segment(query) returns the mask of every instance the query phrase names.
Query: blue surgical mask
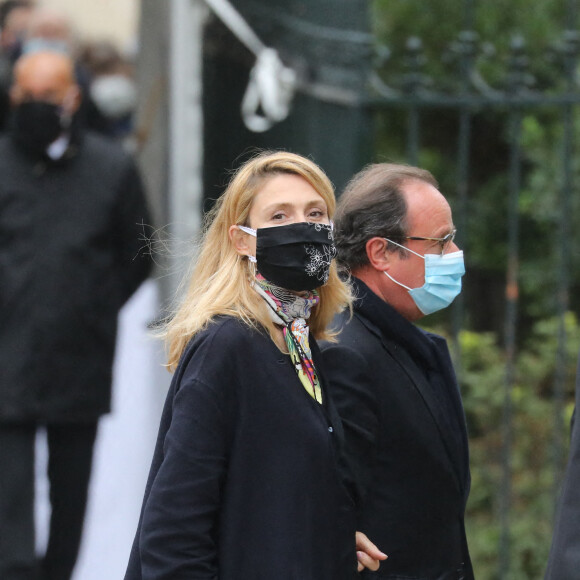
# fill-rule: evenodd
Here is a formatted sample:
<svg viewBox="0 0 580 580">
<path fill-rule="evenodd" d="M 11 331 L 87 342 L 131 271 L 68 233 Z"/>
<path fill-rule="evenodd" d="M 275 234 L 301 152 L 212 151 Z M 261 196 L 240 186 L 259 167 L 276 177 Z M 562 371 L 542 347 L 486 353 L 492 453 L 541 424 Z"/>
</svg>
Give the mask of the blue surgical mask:
<svg viewBox="0 0 580 580">
<path fill-rule="evenodd" d="M 38 37 L 35 38 L 31 38 L 25 41 L 22 46 L 22 54 L 29 54 L 41 52 L 55 52 L 69 56 L 71 51 L 68 43 L 64 40 Z"/>
<path fill-rule="evenodd" d="M 410 295 L 418 308 L 425 316 L 449 306 L 461 291 L 461 278 L 465 272 L 463 252 L 459 251 L 443 255 L 435 254 L 427 254 L 423 256 L 395 242 L 386 240 L 424 259 L 425 263 L 425 282 L 423 286 L 412 289 L 394 279 L 385 270 L 384 274 L 395 283 L 408 290 Z"/>
</svg>

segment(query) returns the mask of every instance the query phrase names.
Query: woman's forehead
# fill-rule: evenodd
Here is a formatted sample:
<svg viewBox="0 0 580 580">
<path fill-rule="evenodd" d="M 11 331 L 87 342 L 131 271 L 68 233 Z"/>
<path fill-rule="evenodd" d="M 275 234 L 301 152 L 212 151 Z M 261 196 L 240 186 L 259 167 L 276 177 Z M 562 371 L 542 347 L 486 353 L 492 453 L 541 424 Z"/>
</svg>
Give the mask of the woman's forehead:
<svg viewBox="0 0 580 580">
<path fill-rule="evenodd" d="M 278 174 L 266 180 L 257 188 L 253 201 L 253 207 L 265 208 L 280 205 L 302 205 L 322 203 L 326 206 L 326 202 L 323 196 L 305 179 L 299 175 L 291 174 Z"/>
</svg>

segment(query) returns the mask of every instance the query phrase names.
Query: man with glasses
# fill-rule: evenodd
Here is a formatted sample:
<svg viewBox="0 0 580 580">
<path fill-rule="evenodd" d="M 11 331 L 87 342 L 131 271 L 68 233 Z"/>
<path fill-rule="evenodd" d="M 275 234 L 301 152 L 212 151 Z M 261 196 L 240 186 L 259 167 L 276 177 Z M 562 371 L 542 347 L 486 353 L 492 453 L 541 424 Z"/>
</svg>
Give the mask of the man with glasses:
<svg viewBox="0 0 580 580">
<path fill-rule="evenodd" d="M 381 566 L 380 573 L 364 572 L 362 578 L 415 578 L 425 580 L 471 580 L 473 576 L 464 529 L 464 515 L 470 482 L 466 425 L 460 394 L 445 340 L 412 324 L 423 316 L 447 307 L 459 293 L 464 270 L 463 254 L 454 243 L 455 231 L 450 208 L 429 171 L 403 165 L 379 164 L 365 168 L 351 180 L 340 199 L 335 217 L 335 235 L 339 263 L 352 277 L 355 299 L 353 316 L 347 311 L 337 320 L 339 342 L 323 346 L 329 385 L 344 422 L 347 439 L 346 465 L 361 515 L 357 527 L 390 556 Z"/>
</svg>

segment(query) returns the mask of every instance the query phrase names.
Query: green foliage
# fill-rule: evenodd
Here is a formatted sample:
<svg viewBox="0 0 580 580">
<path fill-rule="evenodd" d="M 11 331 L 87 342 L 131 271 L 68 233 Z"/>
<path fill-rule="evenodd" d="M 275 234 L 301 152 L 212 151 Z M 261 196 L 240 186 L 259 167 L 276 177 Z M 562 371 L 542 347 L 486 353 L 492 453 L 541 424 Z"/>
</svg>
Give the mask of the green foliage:
<svg viewBox="0 0 580 580">
<path fill-rule="evenodd" d="M 464 288 L 465 328 L 460 334 L 457 365 L 470 435 L 472 486 L 466 521 L 477 580 L 541 580 L 550 546 L 556 485 L 558 450 L 564 458 L 567 450 L 558 449 L 555 437 L 559 419 L 568 427 L 573 407 L 573 390 L 576 358 L 580 345 L 580 330 L 575 313 L 580 312 L 580 231 L 575 226 L 580 217 L 580 197 L 575 189 L 580 181 L 580 159 L 574 149 L 574 140 L 580 133 L 580 113 L 576 105 L 572 110 L 548 104 L 516 110 L 494 106 L 469 109 L 471 138 L 466 158 L 469 177 L 465 213 L 460 215 L 457 180 L 461 172 L 459 135 L 460 109 L 428 107 L 419 109 L 418 164 L 432 171 L 451 204 L 466 255 L 466 272 Z M 389 46 L 390 56 L 378 71 L 385 84 L 400 88 L 410 70 L 424 77 L 426 87 L 443 95 L 456 94 L 462 86 L 456 40 L 470 18 L 477 36 L 476 70 L 491 88 L 503 91 L 510 85 L 511 44 L 517 35 L 525 39 L 523 62 L 538 94 L 555 95 L 569 88 L 560 51 L 565 28 L 578 29 L 570 17 L 568 0 L 498 0 L 491 2 L 452 0 L 429 2 L 418 0 L 373 0 L 372 19 L 377 45 Z M 512 411 L 511 498 L 509 509 L 511 562 L 509 571 L 498 571 L 501 531 L 500 503 L 504 472 L 502 460 L 505 439 L 506 357 L 502 343 L 505 303 L 504 293 L 510 231 L 518 231 L 518 325 L 514 383 L 509 390 Z M 404 102 L 377 109 L 375 153 L 377 161 L 407 161 L 410 133 L 408 106 Z M 557 418 L 554 397 L 559 336 L 566 332 L 565 374 L 566 404 L 562 418 Z M 511 155 L 515 135 L 520 146 L 519 182 L 517 194 L 517 224 L 508 220 L 510 199 L 515 181 Z M 567 278 L 570 286 L 570 309 L 561 328 L 557 315 L 562 303 L 562 281 Z M 413 61 L 406 47 L 409 36 L 422 39 L 421 53 Z M 430 318 L 434 324 L 445 324 L 445 313 Z"/>
<path fill-rule="evenodd" d="M 524 38 L 529 73 L 535 80 L 534 88 L 551 95 L 566 88 L 568 82 L 563 72 L 562 55 L 556 58 L 556 48 L 561 46 L 565 27 L 575 28 L 568 20 L 568 1 L 538 0 L 529 10 L 529 0 L 482 2 L 455 0 L 427 3 L 416 0 L 375 0 L 372 5 L 373 25 L 377 42 L 390 48 L 391 56 L 380 71 L 386 84 L 397 85 L 409 70 L 407 39 L 413 36 L 422 38 L 424 62 L 416 70 L 431 79 L 434 91 L 449 94 L 457 91 L 459 81 L 457 53 L 453 59 L 451 47 L 464 27 L 470 5 L 473 28 L 479 35 L 477 69 L 492 88 L 503 89 L 508 85 L 511 40 L 518 35 Z M 520 181 L 518 195 L 520 291 L 519 314 L 525 329 L 540 318 L 553 315 L 557 310 L 558 285 L 565 275 L 574 289 L 580 288 L 580 232 L 570 225 L 568 233 L 562 229 L 566 219 L 573 225 L 580 215 L 580 196 L 576 195 L 575 186 L 580 180 L 580 160 L 572 153 L 569 185 L 565 183 L 564 129 L 569 123 L 561 106 L 547 106 L 522 109 Z M 458 109 L 426 107 L 420 110 L 419 165 L 432 171 L 452 206 L 456 220 L 462 223 L 461 239 L 469 272 L 494 279 L 504 277 L 508 258 L 508 231 L 516 225 L 508 223 L 508 208 L 513 176 L 510 172 L 513 111 L 498 107 L 471 110 L 470 126 L 472 137 L 468 154 L 469 173 L 466 215 L 458 216 L 457 179 L 459 172 Z M 406 161 L 409 133 L 407 109 L 400 104 L 380 109 L 377 113 L 376 156 L 378 160 Z M 495 309 L 503 297 L 490 291 L 488 295 L 489 304 L 477 304 L 476 308 Z M 579 292 L 572 292 L 572 308 L 580 310 Z M 573 111 L 574 135 L 580 130 L 580 116 Z M 468 287 L 466 295 L 469 310 L 474 307 Z M 488 326 L 477 330 L 502 331 L 499 327 Z"/>
<path fill-rule="evenodd" d="M 506 386 L 506 356 L 493 333 L 477 333 L 465 330 L 459 335 L 460 365 L 459 378 L 469 431 L 472 486 L 466 514 L 467 533 L 477 580 L 525 580 L 542 578 L 548 555 L 551 539 L 555 489 L 553 451 L 555 412 L 552 394 L 556 368 L 559 321 L 553 318 L 539 321 L 533 328 L 516 357 L 516 371 L 510 397 L 513 415 L 512 451 L 511 455 L 512 487 L 510 517 L 511 565 L 509 574 L 498 575 L 498 558 L 500 535 L 500 511 L 503 476 L 502 456 L 505 437 L 504 413 Z M 580 327 L 574 315 L 570 313 L 565 317 L 566 343 L 566 378 L 565 441 L 569 438 L 568 426 L 573 406 L 576 356 L 580 347 Z"/>
<path fill-rule="evenodd" d="M 480 66 L 486 77 L 495 85 L 501 85 L 507 66 L 506 54 L 514 37 L 519 36 L 526 40 L 527 53 L 536 64 L 535 73 L 541 83 L 545 76 L 551 77 L 551 64 L 547 61 L 541 63 L 542 58 L 560 38 L 561 30 L 567 23 L 567 0 L 535 0 L 531 11 L 529 0 L 500 0 L 481 2 L 465 0 L 441 0 L 429 3 L 419 0 L 374 0 L 371 6 L 372 24 L 377 43 L 389 46 L 393 56 L 388 70 L 402 70 L 405 65 L 405 45 L 410 36 L 422 39 L 427 60 L 426 69 L 431 76 L 441 81 L 441 76 L 450 75 L 453 68 L 453 62 L 449 57 L 449 48 L 470 20 L 480 40 L 486 47 Z"/>
</svg>

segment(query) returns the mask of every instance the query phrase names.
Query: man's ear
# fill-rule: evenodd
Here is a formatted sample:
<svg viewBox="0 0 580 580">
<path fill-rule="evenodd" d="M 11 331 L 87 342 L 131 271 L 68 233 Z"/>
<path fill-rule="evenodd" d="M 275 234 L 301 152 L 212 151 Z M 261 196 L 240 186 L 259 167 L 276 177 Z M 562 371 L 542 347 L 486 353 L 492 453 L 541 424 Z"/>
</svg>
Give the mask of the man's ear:
<svg viewBox="0 0 580 580">
<path fill-rule="evenodd" d="M 238 254 L 243 255 L 254 255 L 253 249 L 249 242 L 250 235 L 246 233 L 239 229 L 236 225 L 231 225 L 228 231 L 229 237 L 234 247 Z"/>
<path fill-rule="evenodd" d="M 390 265 L 390 254 L 386 250 L 388 243 L 385 239 L 379 237 L 375 237 L 368 240 L 366 244 L 366 253 L 370 264 L 375 270 L 382 271 L 388 270 Z"/>
</svg>

